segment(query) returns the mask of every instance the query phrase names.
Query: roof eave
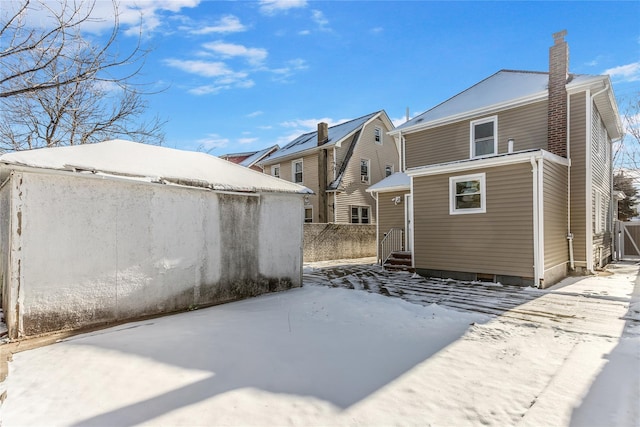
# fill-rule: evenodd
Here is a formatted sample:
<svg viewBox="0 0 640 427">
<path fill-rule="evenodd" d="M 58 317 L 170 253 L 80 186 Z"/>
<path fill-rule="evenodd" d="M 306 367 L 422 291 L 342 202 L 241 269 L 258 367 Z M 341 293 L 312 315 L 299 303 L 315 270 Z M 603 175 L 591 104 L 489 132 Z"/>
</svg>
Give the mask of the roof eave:
<svg viewBox="0 0 640 427">
<path fill-rule="evenodd" d="M 406 191 L 410 190 L 410 185 L 395 185 L 397 186 L 383 187 L 378 189 L 374 188 L 368 188 L 364 191 L 371 193 L 395 192 L 398 191 Z"/>
<path fill-rule="evenodd" d="M 499 111 L 513 108 L 532 103 L 547 99 L 549 92 L 545 89 L 532 95 L 514 99 L 504 102 L 476 109 L 430 121 L 402 128 L 397 128 L 387 133 L 393 136 L 400 134 L 408 134 L 453 123 L 481 115 L 488 115 Z"/>
</svg>

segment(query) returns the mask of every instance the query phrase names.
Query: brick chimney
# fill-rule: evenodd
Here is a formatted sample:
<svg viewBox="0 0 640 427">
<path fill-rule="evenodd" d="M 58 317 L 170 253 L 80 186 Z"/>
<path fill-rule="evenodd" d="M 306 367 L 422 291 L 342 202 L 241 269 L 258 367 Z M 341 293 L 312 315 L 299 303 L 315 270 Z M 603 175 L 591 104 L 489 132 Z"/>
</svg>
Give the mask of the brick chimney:
<svg viewBox="0 0 640 427">
<path fill-rule="evenodd" d="M 317 145 L 320 146 L 327 142 L 328 138 L 328 124 L 323 122 L 319 122 L 321 123 L 318 123 L 317 138 Z"/>
<path fill-rule="evenodd" d="M 555 154 L 563 157 L 567 157 L 567 120 L 568 114 L 566 84 L 568 80 L 569 54 L 568 45 L 563 38 L 567 33 L 566 29 L 553 34 L 554 44 L 549 51 L 549 69 L 548 92 L 548 151 Z"/>
</svg>

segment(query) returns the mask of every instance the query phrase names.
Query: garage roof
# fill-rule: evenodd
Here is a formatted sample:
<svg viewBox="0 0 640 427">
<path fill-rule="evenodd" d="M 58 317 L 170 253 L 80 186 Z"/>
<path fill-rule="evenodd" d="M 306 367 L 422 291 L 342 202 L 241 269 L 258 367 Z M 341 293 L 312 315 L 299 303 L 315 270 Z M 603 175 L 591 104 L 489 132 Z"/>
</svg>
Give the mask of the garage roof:
<svg viewBox="0 0 640 427">
<path fill-rule="evenodd" d="M 254 192 L 270 192 L 312 194 L 308 188 L 273 177 L 218 158 L 204 153 L 180 150 L 122 140 L 109 140 L 101 143 L 39 149 L 10 153 L 0 156 L 0 164 L 11 166 L 22 166 L 45 169 L 105 175 L 128 179 L 213 189 L 223 191 Z"/>
</svg>

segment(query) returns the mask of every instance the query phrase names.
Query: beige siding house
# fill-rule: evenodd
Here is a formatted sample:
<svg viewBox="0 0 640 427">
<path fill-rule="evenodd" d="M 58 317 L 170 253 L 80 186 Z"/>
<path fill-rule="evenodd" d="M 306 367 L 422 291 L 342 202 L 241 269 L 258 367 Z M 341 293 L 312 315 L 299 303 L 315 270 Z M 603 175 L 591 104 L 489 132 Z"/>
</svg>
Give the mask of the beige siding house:
<svg viewBox="0 0 640 427">
<path fill-rule="evenodd" d="M 377 112 L 330 127 L 325 123 L 319 123 L 317 131 L 303 134 L 265 159 L 261 164 L 265 173 L 292 182 L 299 183 L 312 190 L 315 194 L 305 197 L 304 216 L 306 223 L 349 223 L 372 224 L 376 223 L 375 200 L 366 190 L 372 185 L 399 170 L 399 146 L 397 141 L 387 133 L 395 128 L 384 110 Z"/>
<path fill-rule="evenodd" d="M 398 178 L 390 177 L 368 190 L 378 199 L 378 237 L 381 244 L 391 229 L 401 229 L 405 236 L 397 249 L 411 252 L 413 267 L 422 275 L 546 287 L 565 277 L 571 269 L 587 274 L 610 260 L 612 252 L 611 144 L 623 134 L 609 76 L 576 75 L 568 73 L 568 46 L 564 39 L 566 32 L 555 33 L 549 56 L 549 72 L 502 70 L 391 131 L 401 147 L 403 186 L 398 187 Z M 383 264 L 388 254 L 379 249 L 379 261 Z"/>
</svg>

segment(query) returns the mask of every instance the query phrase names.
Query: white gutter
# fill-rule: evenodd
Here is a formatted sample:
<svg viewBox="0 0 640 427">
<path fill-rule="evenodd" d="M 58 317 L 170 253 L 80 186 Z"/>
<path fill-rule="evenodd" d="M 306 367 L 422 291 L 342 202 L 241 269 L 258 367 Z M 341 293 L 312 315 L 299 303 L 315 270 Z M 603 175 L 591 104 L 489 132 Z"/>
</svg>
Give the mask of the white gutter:
<svg viewBox="0 0 640 427">
<path fill-rule="evenodd" d="M 400 139 L 402 158 L 401 157 L 402 165 L 400 172 L 405 172 L 407 168 L 406 165 L 406 139 L 404 136 L 400 135 Z"/>
<path fill-rule="evenodd" d="M 595 97 L 609 89 L 608 82 L 602 89 L 592 94 L 589 88 L 585 93 L 588 100 L 586 115 L 586 157 L 586 181 L 585 196 L 586 204 L 585 208 L 586 224 L 586 247 L 587 251 L 586 255 L 587 269 L 591 274 L 595 274 L 594 267 L 593 238 L 593 215 L 592 211 L 593 205 L 593 182 L 592 159 L 593 155 L 592 150 L 593 135 L 592 131 L 593 115 L 593 105 Z"/>
<path fill-rule="evenodd" d="M 571 231 L 571 164 L 569 164 L 567 171 L 567 237 L 569 248 L 569 254 L 570 270 L 575 272 L 575 264 L 573 240 L 574 235 Z M 571 133 L 570 131 L 571 115 L 569 114 L 571 105 L 570 101 L 571 99 L 568 93 L 567 96 L 567 140 L 566 142 L 567 158 L 571 160 L 570 151 L 570 139 Z"/>
<path fill-rule="evenodd" d="M 533 264 L 534 272 L 534 285 L 539 288 L 540 286 L 540 272 L 544 271 L 541 267 L 539 253 L 540 255 L 540 243 L 539 238 L 540 226 L 540 222 L 538 206 L 539 201 L 538 198 L 539 194 L 538 193 L 538 163 L 535 157 L 531 155 L 530 160 L 533 176 L 533 234 L 534 266 Z"/>
<path fill-rule="evenodd" d="M 374 193 L 371 193 L 371 195 L 374 199 L 376 203 L 376 254 L 377 262 L 381 262 L 379 250 L 380 245 L 379 236 L 379 210 L 378 195 Z M 334 211 L 335 213 L 335 208 Z"/>
<path fill-rule="evenodd" d="M 414 194 L 414 179 L 415 178 L 411 177 L 410 184 L 410 193 L 412 202 L 411 205 L 411 241 L 412 245 L 411 246 L 411 250 L 412 268 L 415 269 L 416 267 L 415 244 L 416 244 L 415 235 L 415 228 L 416 230 L 415 221 L 415 209 L 414 211 L 415 201 L 413 196 Z M 409 233 L 405 232 L 405 236 Z M 405 212 L 405 216 L 407 215 Z M 405 208 L 406 211 L 406 205 Z"/>
<path fill-rule="evenodd" d="M 381 189 L 371 189 L 369 188 L 365 189 L 365 192 L 374 193 L 395 192 L 398 191 L 405 191 L 410 190 L 410 185 L 398 185 L 398 186 L 379 188 Z"/>
<path fill-rule="evenodd" d="M 500 166 L 519 163 L 526 163 L 533 157 L 536 159 L 543 158 L 552 162 L 566 166 L 570 165 L 570 160 L 559 156 L 544 150 L 535 150 L 509 154 L 503 154 L 495 156 L 441 164 L 411 168 L 404 172 L 409 176 L 424 176 L 463 171 Z"/>
</svg>

